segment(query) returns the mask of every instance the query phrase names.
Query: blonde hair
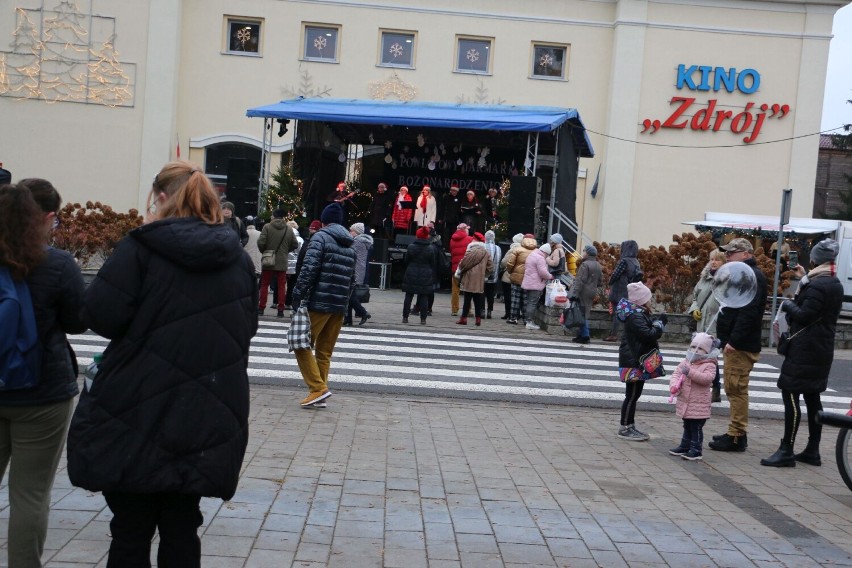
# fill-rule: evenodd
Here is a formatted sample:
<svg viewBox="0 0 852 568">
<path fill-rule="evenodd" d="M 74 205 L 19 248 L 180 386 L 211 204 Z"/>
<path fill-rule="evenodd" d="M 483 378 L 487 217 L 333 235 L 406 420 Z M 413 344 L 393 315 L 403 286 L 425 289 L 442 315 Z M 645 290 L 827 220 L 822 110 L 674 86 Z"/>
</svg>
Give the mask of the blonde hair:
<svg viewBox="0 0 852 568">
<path fill-rule="evenodd" d="M 711 252 L 709 256 L 709 261 L 718 260 L 726 261 L 726 257 L 724 252 L 720 250 L 716 249 Z"/>
<path fill-rule="evenodd" d="M 224 219 L 218 196 L 207 176 L 194 164 L 184 161 L 173 161 L 166 164 L 157 175 L 154 180 L 150 199 L 156 199 L 158 194 L 162 193 L 167 196 L 165 203 L 157 210 L 157 218 L 180 217 L 196 217 L 208 224 L 222 224 Z"/>
</svg>

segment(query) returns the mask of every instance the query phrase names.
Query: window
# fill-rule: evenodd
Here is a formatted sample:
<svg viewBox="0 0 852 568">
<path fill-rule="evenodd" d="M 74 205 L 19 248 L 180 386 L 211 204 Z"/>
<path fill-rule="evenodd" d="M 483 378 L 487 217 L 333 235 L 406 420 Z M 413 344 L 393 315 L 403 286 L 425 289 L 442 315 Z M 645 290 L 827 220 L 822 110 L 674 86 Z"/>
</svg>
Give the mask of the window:
<svg viewBox="0 0 852 568">
<path fill-rule="evenodd" d="M 458 37 L 457 43 L 456 71 L 466 73 L 490 74 L 491 52 L 493 40 L 488 38 L 480 38 Z"/>
<path fill-rule="evenodd" d="M 539 44 L 533 44 L 533 53 L 531 77 L 535 78 L 554 79 L 566 79 L 567 45 Z"/>
<path fill-rule="evenodd" d="M 340 28 L 335 26 L 325 26 L 305 25 L 304 30 L 304 59 L 317 61 L 338 62 L 337 48 Z"/>
<path fill-rule="evenodd" d="M 380 65 L 385 66 L 414 68 L 414 60 L 415 34 L 410 32 L 381 31 L 380 60 Z"/>
<path fill-rule="evenodd" d="M 262 21 L 253 19 L 247 19 L 227 18 L 226 23 L 226 31 L 225 52 L 230 54 L 251 55 L 260 55 L 260 34 Z"/>
</svg>

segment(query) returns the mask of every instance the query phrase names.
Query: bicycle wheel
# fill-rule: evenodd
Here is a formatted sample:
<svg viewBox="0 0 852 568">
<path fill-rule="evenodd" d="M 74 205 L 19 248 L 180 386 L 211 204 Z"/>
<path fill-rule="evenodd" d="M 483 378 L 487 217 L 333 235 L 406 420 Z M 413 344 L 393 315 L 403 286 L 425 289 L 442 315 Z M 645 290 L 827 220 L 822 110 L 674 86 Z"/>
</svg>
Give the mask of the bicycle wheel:
<svg viewBox="0 0 852 568">
<path fill-rule="evenodd" d="M 836 446 L 836 459 L 839 471 L 843 480 L 849 489 L 852 490 L 852 429 L 842 427 L 839 431 Z"/>
</svg>

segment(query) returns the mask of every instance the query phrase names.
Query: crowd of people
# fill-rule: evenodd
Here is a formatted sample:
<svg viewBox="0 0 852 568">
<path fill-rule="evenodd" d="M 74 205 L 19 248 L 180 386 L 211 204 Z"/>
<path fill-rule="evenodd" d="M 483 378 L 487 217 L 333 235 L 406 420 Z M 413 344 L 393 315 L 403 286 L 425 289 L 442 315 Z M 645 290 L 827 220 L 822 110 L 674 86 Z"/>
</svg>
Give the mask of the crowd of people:
<svg viewBox="0 0 852 568">
<path fill-rule="evenodd" d="M 0 188 L 0 314 L 5 329 L 27 332 L 27 310 L 31 310 L 30 351 L 13 350 L 19 338 L 6 333 L 0 346 L 0 478 L 9 470 L 8 556 L 11 566 L 40 566 L 47 530 L 50 494 L 61 453 L 67 446 L 68 474 L 73 485 L 102 493 L 112 513 L 108 567 L 148 565 L 154 532 L 159 533 L 158 566 L 200 567 L 201 496 L 232 498 L 248 442 L 249 391 L 248 374 L 249 347 L 273 286 L 278 317 L 287 309 L 308 311 L 311 345 L 292 350 L 308 392 L 299 404 L 306 409 L 328 407 L 331 358 L 342 327 L 372 318 L 352 291 L 367 280 L 367 265 L 373 241 L 368 229 L 385 228 L 388 216 L 416 222 L 415 240 L 406 248 L 401 322 L 416 314 L 424 325 L 433 310 L 434 293 L 445 276 L 452 280 L 451 312 L 461 326 L 491 318 L 500 282 L 507 322 L 537 329 L 536 312 L 544 288 L 566 269 L 566 245 L 558 232 L 539 245 L 533 234 L 515 234 L 505 256 L 486 222 L 497 205 L 478 204 L 468 195 L 457 200 L 455 228 L 448 238 L 450 259 L 443 250 L 435 200 L 427 188 L 414 200 L 405 189 L 381 201 L 388 210 L 345 228 L 343 203 L 333 199 L 303 237 L 281 209 L 258 232 L 254 218 L 238 219 L 197 166 L 181 161 L 165 164 L 149 191 L 144 223 L 121 241 L 85 290 L 79 267 L 69 254 L 48 245 L 61 205 L 60 193 L 46 180 L 28 179 Z M 714 437 L 708 447 L 716 451 L 744 452 L 748 446 L 749 374 L 759 359 L 767 283 L 755 262 L 753 245 L 737 237 L 712 254 L 697 283 L 688 313 L 696 320 L 697 333 L 668 379 L 682 429 L 680 443 L 668 452 L 690 461 L 703 459 L 703 428 L 720 393 L 719 357 L 724 361 L 724 390 L 731 407 L 727 431 Z M 778 381 L 785 409 L 784 433 L 778 450 L 760 463 L 766 466 L 820 465 L 820 393 L 826 390 L 843 290 L 836 274 L 837 242 L 826 238 L 811 249 L 811 269 L 795 268 L 801 282 L 794 297 L 779 306 L 790 325 L 786 354 Z M 635 240 L 621 243 L 621 258 L 607 281 L 614 310 L 608 341 L 619 341 L 618 374 L 626 386 L 617 437 L 643 442 L 651 437 L 636 426 L 636 409 L 646 381 L 665 375 L 660 346 L 669 317 L 653 313 L 653 292 L 645 285 Z M 569 295 L 584 307 L 584 319 L 573 342 L 588 345 L 590 308 L 604 277 L 594 246 L 586 246 Z M 754 272 L 756 286 L 751 301 L 740 307 L 722 307 L 712 292 L 713 278 L 724 262 L 741 262 Z M 109 340 L 92 381 L 79 388 L 76 358 L 66 336 L 89 329 Z M 800 422 L 800 396 L 808 410 L 808 442 L 801 454 L 793 451 Z M 35 380 L 22 388 L 11 387 L 21 375 Z"/>
</svg>

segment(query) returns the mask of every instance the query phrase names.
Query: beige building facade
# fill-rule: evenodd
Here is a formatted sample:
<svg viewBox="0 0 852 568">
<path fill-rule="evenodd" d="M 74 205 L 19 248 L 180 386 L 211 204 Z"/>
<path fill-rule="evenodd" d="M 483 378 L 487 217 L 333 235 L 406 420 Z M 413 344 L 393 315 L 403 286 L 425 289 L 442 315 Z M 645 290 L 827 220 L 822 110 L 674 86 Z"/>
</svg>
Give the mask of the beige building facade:
<svg viewBox="0 0 852 568">
<path fill-rule="evenodd" d="M 53 180 L 68 201 L 100 201 L 120 210 L 143 206 L 154 173 L 177 152 L 210 170 L 219 150 L 241 147 L 252 153 L 261 147 L 262 120 L 245 118 L 246 109 L 300 96 L 552 106 L 577 108 L 588 132 L 596 157 L 580 159 L 576 214 L 581 229 L 593 239 L 614 242 L 633 237 L 643 246 L 670 243 L 672 234 L 687 230 L 680 221 L 700 219 L 705 210 L 771 215 L 779 211 L 781 189 L 794 188 L 793 216 L 809 216 L 813 207 L 822 101 L 833 16 L 849 0 L 512 0 L 355 1 L 339 0 L 0 0 L 0 159 L 16 178 L 39 176 Z M 293 148 L 292 130 L 273 142 L 277 153 Z"/>
</svg>

